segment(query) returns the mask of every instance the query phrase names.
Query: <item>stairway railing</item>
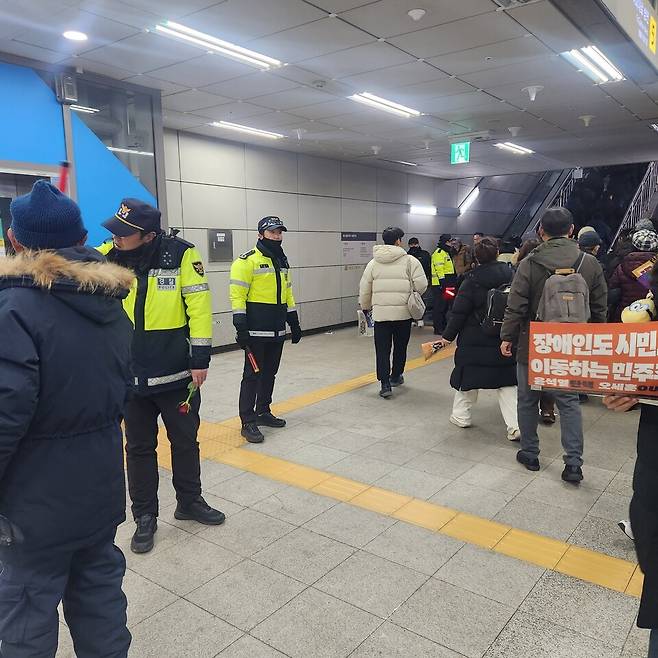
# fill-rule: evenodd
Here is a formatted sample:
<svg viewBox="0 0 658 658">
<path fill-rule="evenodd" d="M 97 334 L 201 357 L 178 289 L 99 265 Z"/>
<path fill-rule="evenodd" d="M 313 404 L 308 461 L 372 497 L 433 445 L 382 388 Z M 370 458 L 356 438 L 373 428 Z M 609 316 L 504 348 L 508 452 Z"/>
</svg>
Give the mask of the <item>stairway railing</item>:
<svg viewBox="0 0 658 658">
<path fill-rule="evenodd" d="M 577 178 L 574 177 L 575 169 L 571 169 L 559 187 L 552 192 L 546 200 L 542 207 L 544 209 L 551 207 L 566 207 L 569 199 L 573 191 Z M 533 227 L 536 232 L 538 229 L 543 211 L 536 214 L 537 219 Z"/>
<path fill-rule="evenodd" d="M 623 230 L 632 228 L 643 218 L 648 217 L 652 201 L 654 196 L 658 190 L 658 162 L 654 161 L 649 163 L 644 176 L 631 202 L 615 236 L 612 244 L 614 246 L 620 234 Z"/>
</svg>

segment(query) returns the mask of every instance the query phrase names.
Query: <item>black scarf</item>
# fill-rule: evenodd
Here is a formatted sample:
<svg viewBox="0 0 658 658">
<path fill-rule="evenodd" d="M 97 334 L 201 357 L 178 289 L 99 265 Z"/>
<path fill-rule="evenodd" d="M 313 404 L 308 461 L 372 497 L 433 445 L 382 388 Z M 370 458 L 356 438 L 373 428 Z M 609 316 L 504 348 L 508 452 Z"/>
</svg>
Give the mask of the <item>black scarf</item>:
<svg viewBox="0 0 658 658">
<path fill-rule="evenodd" d="M 278 241 L 265 238 L 259 238 L 257 245 L 258 249 L 265 255 L 271 258 L 275 264 L 278 264 L 279 268 L 289 269 L 289 262 L 283 250 L 281 241 Z"/>
<path fill-rule="evenodd" d="M 128 251 L 121 251 L 115 247 L 111 253 L 111 261 L 128 268 L 138 274 L 142 274 L 150 270 L 154 256 L 159 250 L 162 238 L 162 234 L 158 234 L 151 242 L 142 245 L 136 249 Z"/>
</svg>

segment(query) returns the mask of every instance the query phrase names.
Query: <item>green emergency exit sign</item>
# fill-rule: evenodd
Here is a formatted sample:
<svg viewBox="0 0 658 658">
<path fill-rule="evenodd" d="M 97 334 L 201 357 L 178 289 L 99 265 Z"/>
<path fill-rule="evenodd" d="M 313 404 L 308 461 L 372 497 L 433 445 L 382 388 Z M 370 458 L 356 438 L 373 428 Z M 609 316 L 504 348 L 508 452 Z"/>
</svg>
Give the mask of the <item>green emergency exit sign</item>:
<svg viewBox="0 0 658 658">
<path fill-rule="evenodd" d="M 455 143 L 451 144 L 451 165 L 460 164 L 465 164 L 470 162 L 470 142 L 462 142 L 460 143 Z"/>
</svg>

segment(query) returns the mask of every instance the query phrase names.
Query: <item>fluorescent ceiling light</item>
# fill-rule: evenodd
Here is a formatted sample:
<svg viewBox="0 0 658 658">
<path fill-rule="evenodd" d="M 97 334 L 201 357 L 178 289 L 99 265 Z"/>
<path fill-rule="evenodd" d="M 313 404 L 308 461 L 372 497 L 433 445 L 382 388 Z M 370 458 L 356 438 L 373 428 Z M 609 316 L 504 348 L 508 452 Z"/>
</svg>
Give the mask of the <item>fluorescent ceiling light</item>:
<svg viewBox="0 0 658 658">
<path fill-rule="evenodd" d="M 71 110 L 82 113 L 93 114 L 98 113 L 101 109 L 96 108 L 78 105 L 70 105 Z"/>
<path fill-rule="evenodd" d="M 658 124 L 654 123 L 653 122 L 650 126 L 654 131 L 658 132 Z"/>
<path fill-rule="evenodd" d="M 362 92 L 348 97 L 357 102 L 403 117 L 407 118 L 420 116 L 420 112 L 416 110 L 372 94 L 368 92 Z"/>
<path fill-rule="evenodd" d="M 473 203 L 478 197 L 480 193 L 479 187 L 476 186 L 467 196 L 462 202 L 459 207 L 460 213 L 461 214 L 467 211 Z"/>
<path fill-rule="evenodd" d="M 108 146 L 108 150 L 114 152 L 135 155 L 145 156 L 149 156 L 154 157 L 154 152 L 143 151 L 135 149 L 118 147 Z"/>
<path fill-rule="evenodd" d="M 79 31 L 73 30 L 68 30 L 61 35 L 68 40 L 76 41 L 80 42 L 88 40 L 88 36 L 84 33 Z"/>
<path fill-rule="evenodd" d="M 494 145 L 497 148 L 504 150 L 506 150 L 519 155 L 526 155 L 534 153 L 534 151 L 522 146 L 520 146 L 510 142 L 506 142 L 504 143 L 498 143 Z"/>
<path fill-rule="evenodd" d="M 417 163 L 406 161 L 390 159 L 380 158 L 381 161 L 398 164 L 406 166 L 415 167 L 419 166 L 418 165 Z"/>
<path fill-rule="evenodd" d="M 437 214 L 437 206 L 431 206 L 411 205 L 410 210 L 410 214 L 419 215 L 424 215 L 431 216 Z"/>
<path fill-rule="evenodd" d="M 160 33 L 198 46 L 208 51 L 216 52 L 248 64 L 265 69 L 283 65 L 280 61 L 220 39 L 172 21 L 165 21 L 164 25 L 156 25 L 155 30 Z"/>
<path fill-rule="evenodd" d="M 220 121 L 218 122 L 213 122 L 209 124 L 215 127 L 224 128 L 248 134 L 264 137 L 271 139 L 280 139 L 285 136 L 282 134 L 233 123 L 225 121 Z"/>
<path fill-rule="evenodd" d="M 562 56 L 596 83 L 601 84 L 613 81 L 620 81 L 624 79 L 623 73 L 595 46 L 588 46 L 580 49 L 576 49 L 562 53 Z"/>
</svg>

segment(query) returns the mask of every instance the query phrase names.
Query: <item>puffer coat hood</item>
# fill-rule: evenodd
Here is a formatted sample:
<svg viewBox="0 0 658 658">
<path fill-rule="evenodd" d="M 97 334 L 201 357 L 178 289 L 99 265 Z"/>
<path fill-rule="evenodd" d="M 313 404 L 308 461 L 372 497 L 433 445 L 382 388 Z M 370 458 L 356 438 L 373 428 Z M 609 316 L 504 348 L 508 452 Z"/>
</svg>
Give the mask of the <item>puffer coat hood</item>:
<svg viewBox="0 0 658 658">
<path fill-rule="evenodd" d="M 406 255 L 407 255 L 406 251 L 401 247 L 393 245 L 375 245 L 373 248 L 373 259 L 379 263 L 392 263 Z"/>
</svg>

